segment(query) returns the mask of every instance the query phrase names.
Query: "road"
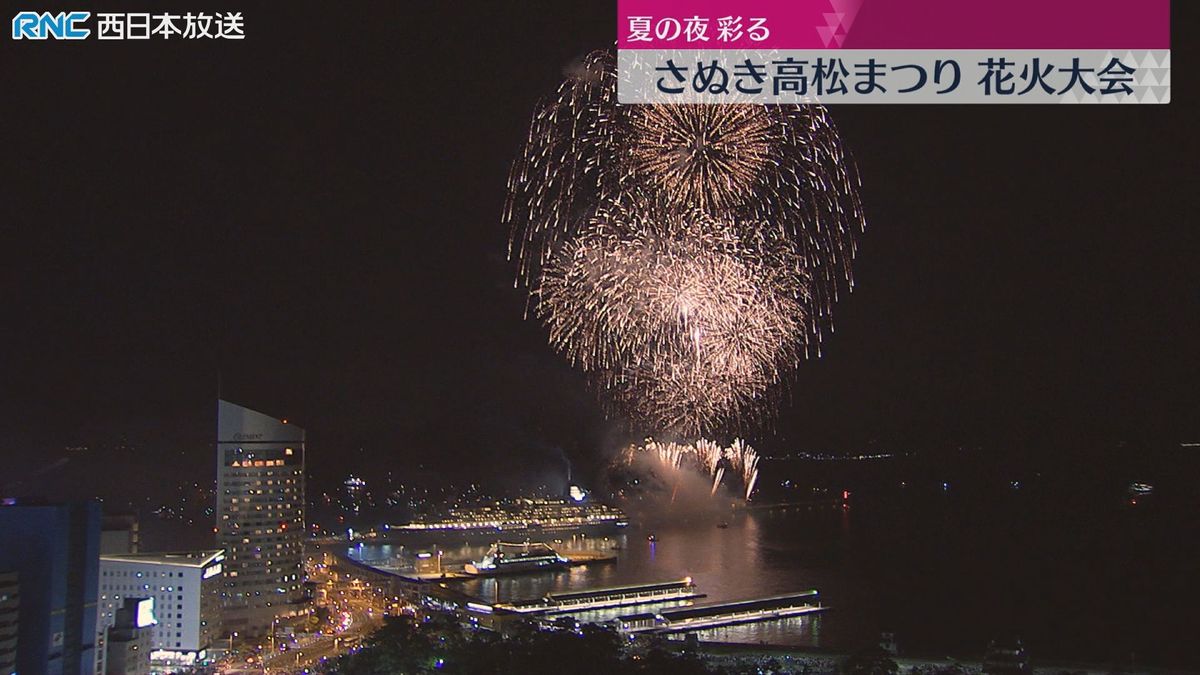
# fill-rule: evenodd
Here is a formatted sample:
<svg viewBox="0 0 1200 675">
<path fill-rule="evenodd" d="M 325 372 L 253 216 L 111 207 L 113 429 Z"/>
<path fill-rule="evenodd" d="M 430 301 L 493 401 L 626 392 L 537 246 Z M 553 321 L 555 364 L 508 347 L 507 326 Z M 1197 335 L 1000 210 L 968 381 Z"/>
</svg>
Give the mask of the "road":
<svg viewBox="0 0 1200 675">
<path fill-rule="evenodd" d="M 322 660 L 336 658 L 358 644 L 380 626 L 387 599 L 368 584 L 350 577 L 330 572 L 325 565 L 309 571 L 309 578 L 319 584 L 322 591 L 317 598 L 317 604 L 327 609 L 332 620 L 322 628 L 326 633 L 300 643 L 280 641 L 279 649 L 273 653 L 262 644 L 243 646 L 250 649 L 219 664 L 216 670 L 227 675 L 243 675 L 269 673 L 304 673 Z"/>
<path fill-rule="evenodd" d="M 333 635 L 324 635 L 306 644 L 276 653 L 265 660 L 264 669 L 271 673 L 301 673 L 319 663 L 323 658 L 327 659 L 339 656 L 347 651 L 347 643 L 359 642 L 378 628 L 381 623 L 377 612 L 368 612 L 364 606 L 349 610 L 349 623 L 344 629 Z"/>
</svg>

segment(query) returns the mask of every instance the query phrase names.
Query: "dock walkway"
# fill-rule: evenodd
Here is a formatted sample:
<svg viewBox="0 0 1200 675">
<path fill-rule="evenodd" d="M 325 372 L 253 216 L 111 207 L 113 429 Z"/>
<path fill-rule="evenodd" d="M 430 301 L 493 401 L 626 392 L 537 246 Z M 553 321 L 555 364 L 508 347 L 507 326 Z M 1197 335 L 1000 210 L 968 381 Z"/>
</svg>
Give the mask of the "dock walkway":
<svg viewBox="0 0 1200 675">
<path fill-rule="evenodd" d="M 816 589 L 797 593 L 669 610 L 656 613 L 643 613 L 617 618 L 617 626 L 622 632 L 634 634 L 641 633 L 667 634 L 779 619 L 823 612 L 830 608 L 821 605 Z"/>
<path fill-rule="evenodd" d="M 496 608 L 505 611 L 524 614 L 550 614 L 669 602 L 704 597 L 696 589 L 690 578 L 676 581 L 648 584 L 592 589 L 585 591 L 561 593 L 550 593 L 536 600 L 525 602 L 498 604 Z"/>
</svg>

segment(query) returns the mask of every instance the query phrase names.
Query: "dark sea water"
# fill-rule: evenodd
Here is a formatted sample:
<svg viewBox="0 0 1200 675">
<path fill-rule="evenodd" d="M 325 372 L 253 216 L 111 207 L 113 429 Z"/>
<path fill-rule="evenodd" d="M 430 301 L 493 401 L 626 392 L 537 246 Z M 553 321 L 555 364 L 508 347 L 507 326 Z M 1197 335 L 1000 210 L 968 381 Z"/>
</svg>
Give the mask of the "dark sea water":
<svg viewBox="0 0 1200 675">
<path fill-rule="evenodd" d="M 731 515 L 674 512 L 670 518 L 638 517 L 620 533 L 584 537 L 563 532 L 539 537 L 564 550 L 616 550 L 618 561 L 554 572 L 460 582 L 464 590 L 492 602 L 536 598 L 548 592 L 692 577 L 708 602 L 744 599 L 815 588 L 832 610 L 823 615 L 701 632 L 701 639 L 822 647 L 849 651 L 877 641 L 882 631 L 894 632 L 903 653 L 979 658 L 991 637 L 1021 635 L 1035 659 L 1187 666 L 1198 664 L 1192 614 L 1200 608 L 1200 518 L 1187 505 L 1156 497 L 1133 506 L 1122 494 L 1078 495 L 1031 489 L 977 495 L 957 490 L 895 490 L 880 495 L 852 496 L 848 505 L 738 511 Z M 365 560 L 398 562 L 431 544 L 413 541 L 358 547 L 353 553 Z M 446 541 L 439 543 L 446 566 L 477 558 L 486 550 L 486 542 Z"/>
</svg>

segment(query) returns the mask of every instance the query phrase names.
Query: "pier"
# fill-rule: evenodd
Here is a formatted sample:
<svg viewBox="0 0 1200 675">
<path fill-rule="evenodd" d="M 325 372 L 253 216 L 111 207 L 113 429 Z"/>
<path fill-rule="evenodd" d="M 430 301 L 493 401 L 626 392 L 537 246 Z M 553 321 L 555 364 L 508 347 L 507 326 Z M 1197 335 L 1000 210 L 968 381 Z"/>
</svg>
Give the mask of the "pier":
<svg viewBox="0 0 1200 675">
<path fill-rule="evenodd" d="M 595 610 L 618 607 L 660 603 L 700 598 L 705 596 L 698 592 L 690 577 L 678 581 L 595 589 L 586 591 L 563 593 L 550 593 L 537 600 L 528 602 L 497 604 L 496 609 L 515 613 L 535 615 Z"/>
<path fill-rule="evenodd" d="M 780 619 L 822 612 L 830 609 L 820 604 L 816 589 L 797 593 L 747 600 L 668 610 L 656 613 L 645 613 L 622 616 L 615 621 L 620 632 L 633 634 L 644 633 L 666 634 Z"/>
</svg>

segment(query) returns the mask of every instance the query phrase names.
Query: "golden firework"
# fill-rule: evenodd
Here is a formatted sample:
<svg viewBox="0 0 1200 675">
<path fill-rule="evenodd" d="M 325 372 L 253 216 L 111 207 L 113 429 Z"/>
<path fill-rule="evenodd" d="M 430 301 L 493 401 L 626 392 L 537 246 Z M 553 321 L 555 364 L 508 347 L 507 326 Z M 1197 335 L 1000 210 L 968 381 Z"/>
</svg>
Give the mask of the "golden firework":
<svg viewBox="0 0 1200 675">
<path fill-rule="evenodd" d="M 523 149 L 511 168 L 503 220 L 511 226 L 509 254 L 518 264 L 517 281 L 528 289 L 534 312 L 548 328 L 551 345 L 592 377 L 606 403 L 649 432 L 669 432 L 689 437 L 737 428 L 770 412 L 775 393 L 801 358 L 819 354 L 820 336 L 828 329 L 839 288 L 850 286 L 856 236 L 864 224 L 857 179 L 835 128 L 823 106 L 701 105 L 617 105 L 615 55 L 606 51 L 590 54 L 552 96 L 538 105 Z"/>
</svg>

